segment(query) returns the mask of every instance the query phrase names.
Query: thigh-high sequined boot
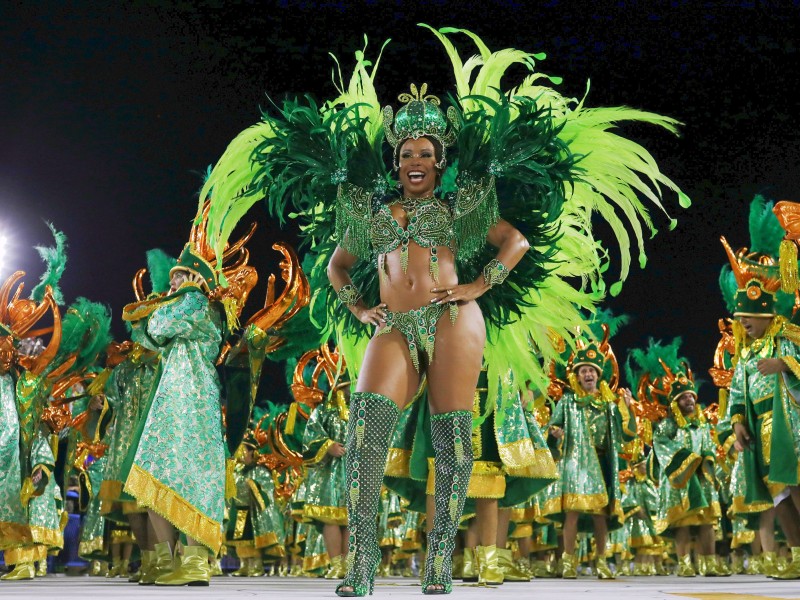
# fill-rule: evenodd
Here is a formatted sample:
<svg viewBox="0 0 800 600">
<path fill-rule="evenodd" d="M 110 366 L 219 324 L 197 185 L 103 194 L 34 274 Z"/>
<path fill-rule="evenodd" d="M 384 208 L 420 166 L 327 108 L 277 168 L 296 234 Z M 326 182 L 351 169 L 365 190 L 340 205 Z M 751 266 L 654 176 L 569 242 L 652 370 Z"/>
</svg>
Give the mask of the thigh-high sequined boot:
<svg viewBox="0 0 800 600">
<path fill-rule="evenodd" d="M 377 514 L 389 445 L 399 414 L 396 404 L 381 394 L 366 392 L 354 392 L 351 396 L 350 412 L 346 437 L 347 499 L 349 528 L 347 564 L 347 574 L 336 590 L 338 596 L 363 596 L 373 591 L 375 573 L 381 558 L 377 537 Z"/>
<path fill-rule="evenodd" d="M 472 469 L 473 454 L 471 441 L 472 415 L 470 411 L 454 411 L 431 416 L 431 435 L 435 458 L 435 511 L 433 527 L 428 539 L 428 548 L 425 566 L 425 575 L 422 586 L 423 594 L 448 594 L 452 588 L 452 555 L 455 545 L 455 538 L 463 509 Z"/>
</svg>

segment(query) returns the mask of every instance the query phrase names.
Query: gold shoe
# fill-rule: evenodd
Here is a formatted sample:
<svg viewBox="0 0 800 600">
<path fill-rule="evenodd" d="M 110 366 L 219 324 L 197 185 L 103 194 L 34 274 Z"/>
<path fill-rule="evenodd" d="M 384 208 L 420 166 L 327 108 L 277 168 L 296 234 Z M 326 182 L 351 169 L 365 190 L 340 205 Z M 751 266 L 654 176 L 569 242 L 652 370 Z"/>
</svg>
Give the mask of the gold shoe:
<svg viewBox="0 0 800 600">
<path fill-rule="evenodd" d="M 478 580 L 479 584 L 488 585 L 500 585 L 504 582 L 503 573 L 499 566 L 499 558 L 496 546 L 476 546 L 475 553 L 478 569 Z"/>
<path fill-rule="evenodd" d="M 605 580 L 611 580 L 616 578 L 614 574 L 608 565 L 606 557 L 598 557 L 595 561 L 595 570 L 596 570 L 598 579 Z"/>
<path fill-rule="evenodd" d="M 791 555 L 792 559 L 781 572 L 771 576 L 775 579 L 785 580 L 800 579 L 800 547 L 791 547 Z"/>
<path fill-rule="evenodd" d="M 47 563 L 46 559 L 38 561 L 37 568 L 35 574 L 36 577 L 45 577 L 48 572 L 47 567 Z"/>
<path fill-rule="evenodd" d="M 691 554 L 687 554 L 683 556 L 678 558 L 679 565 L 676 574 L 679 577 L 695 577 L 696 573 L 693 564 L 692 566 Z"/>
<path fill-rule="evenodd" d="M 454 554 L 452 558 L 452 579 L 463 579 L 463 572 L 464 558 L 463 554 L 456 555 Z"/>
<path fill-rule="evenodd" d="M 478 580 L 478 572 L 475 559 L 475 553 L 474 549 L 465 547 L 463 551 L 463 555 L 462 580 L 466 582 L 473 582 Z"/>
<path fill-rule="evenodd" d="M 208 552 L 206 548 L 202 546 L 184 546 L 179 568 L 174 571 L 161 576 L 155 582 L 156 585 L 167 586 L 181 586 L 185 585 L 196 586 L 208 586 L 210 581 L 211 573 L 210 565 L 208 563 Z"/>
<path fill-rule="evenodd" d="M 659 562 L 654 565 L 654 571 L 655 575 L 660 576 L 666 576 L 670 575 L 670 573 L 668 569 L 664 567 L 663 563 Z"/>
<path fill-rule="evenodd" d="M 217 557 L 210 561 L 211 577 L 225 576 L 224 572 L 221 566 L 221 558 Z"/>
<path fill-rule="evenodd" d="M 378 568 L 376 574 L 377 577 L 390 577 L 390 565 L 387 563 L 381 563 Z"/>
<path fill-rule="evenodd" d="M 152 551 L 142 550 L 140 552 L 140 564 L 139 569 L 128 578 L 128 583 L 138 583 L 142 577 L 142 573 L 147 569 L 148 569 L 151 561 Z"/>
<path fill-rule="evenodd" d="M 530 575 L 522 571 L 514 564 L 512 552 L 510 549 L 497 549 L 496 551 L 498 558 L 498 565 L 503 577 L 503 581 L 516 582 L 530 582 Z"/>
<path fill-rule="evenodd" d="M 744 573 L 744 559 L 742 555 L 733 555 L 731 558 L 731 565 L 730 569 L 731 573 L 736 575 Z"/>
<path fill-rule="evenodd" d="M 531 561 L 529 557 L 524 558 L 518 558 L 514 563 L 517 569 L 523 573 L 530 578 L 534 578 Z"/>
<path fill-rule="evenodd" d="M 291 569 L 288 574 L 289 577 L 302 577 L 304 574 L 303 570 L 301 565 L 297 564 L 296 563 Z"/>
<path fill-rule="evenodd" d="M 633 573 L 634 576 L 646 576 L 647 574 L 645 567 L 645 565 L 640 563 L 636 563 L 634 566 Z"/>
<path fill-rule="evenodd" d="M 340 574 L 340 565 L 343 561 L 343 555 L 337 555 L 331 559 L 330 563 L 330 567 L 327 571 L 324 576 L 325 579 L 340 579 L 339 572 Z"/>
<path fill-rule="evenodd" d="M 531 565 L 532 577 L 535 578 L 552 578 L 556 577 L 556 573 L 551 569 L 548 568 L 548 563 L 543 560 L 534 560 Z"/>
<path fill-rule="evenodd" d="M 630 560 L 621 560 L 619 564 L 619 569 L 617 572 L 618 575 L 623 576 L 631 576 Z"/>
<path fill-rule="evenodd" d="M 778 574 L 779 571 L 776 552 L 762 552 L 762 554 L 751 561 L 756 563 L 757 570 L 752 574 L 762 574 L 771 577 Z"/>
<path fill-rule="evenodd" d="M 13 570 L 1 577 L 0 580 L 7 581 L 32 580 L 35 576 L 36 572 L 33 562 L 17 563 Z"/>
<path fill-rule="evenodd" d="M 263 561 L 260 555 L 250 559 L 250 568 L 248 574 L 249 577 L 260 577 L 264 576 L 264 566 Z"/>
<path fill-rule="evenodd" d="M 250 558 L 240 558 L 240 567 L 235 571 L 231 575 L 235 577 L 245 577 L 249 576 L 250 566 Z"/>
<path fill-rule="evenodd" d="M 169 546 L 168 542 L 156 543 L 151 554 L 149 569 L 143 571 L 138 585 L 151 585 L 155 583 L 157 579 L 173 571 L 173 556 Z"/>
<path fill-rule="evenodd" d="M 108 571 L 105 575 L 106 578 L 117 578 L 120 574 L 121 558 L 116 560 L 112 561 L 112 564 Z"/>
<path fill-rule="evenodd" d="M 750 555 L 747 565 L 744 571 L 744 574 L 751 575 L 755 575 L 764 574 L 762 564 L 762 557 L 760 556 Z"/>
<path fill-rule="evenodd" d="M 714 560 L 716 569 L 718 576 L 723 577 L 727 577 L 733 575 L 728 565 L 726 560 L 721 556 L 715 554 Z"/>
<path fill-rule="evenodd" d="M 570 554 L 563 552 L 561 560 L 562 565 L 561 568 L 561 576 L 565 579 L 577 579 L 577 558 L 575 554 Z"/>
</svg>

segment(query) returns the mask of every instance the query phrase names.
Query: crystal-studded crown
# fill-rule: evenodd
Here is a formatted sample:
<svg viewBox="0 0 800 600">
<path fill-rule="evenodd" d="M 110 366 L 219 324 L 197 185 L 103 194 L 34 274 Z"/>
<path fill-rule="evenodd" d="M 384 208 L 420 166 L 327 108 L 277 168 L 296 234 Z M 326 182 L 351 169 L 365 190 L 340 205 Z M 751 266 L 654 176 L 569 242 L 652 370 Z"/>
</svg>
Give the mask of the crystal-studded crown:
<svg viewBox="0 0 800 600">
<path fill-rule="evenodd" d="M 395 118 L 391 106 L 384 106 L 383 111 L 384 130 L 388 142 L 395 148 L 405 140 L 411 138 L 416 139 L 427 136 L 436 139 L 445 147 L 451 146 L 456 139 L 452 130 L 448 131 L 448 122 L 444 114 L 439 107 L 441 102 L 438 97 L 431 95 L 426 95 L 428 85 L 424 82 L 419 90 L 415 84 L 411 84 L 409 93 L 404 93 L 397 97 L 399 101 L 406 104 L 398 110 Z"/>
</svg>

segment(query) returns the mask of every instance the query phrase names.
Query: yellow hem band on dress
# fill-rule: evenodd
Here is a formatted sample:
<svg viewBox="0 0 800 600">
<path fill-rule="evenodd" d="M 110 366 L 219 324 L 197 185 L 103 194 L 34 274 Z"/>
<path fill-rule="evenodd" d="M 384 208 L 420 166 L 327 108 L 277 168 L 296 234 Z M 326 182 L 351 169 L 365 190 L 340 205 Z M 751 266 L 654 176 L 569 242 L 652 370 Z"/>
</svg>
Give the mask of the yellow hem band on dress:
<svg viewBox="0 0 800 600">
<path fill-rule="evenodd" d="M 800 363 L 792 356 L 784 356 L 780 358 L 784 363 L 790 370 L 793 375 L 799 379 L 800 379 Z"/>
<path fill-rule="evenodd" d="M 340 507 L 322 506 L 306 504 L 303 509 L 303 515 L 304 519 L 317 521 L 326 524 L 345 526 L 348 524 L 347 510 L 346 507 Z"/>
<path fill-rule="evenodd" d="M 389 450 L 385 472 L 386 476 L 402 478 L 410 478 L 410 467 L 409 467 L 412 451 L 399 448 L 390 448 Z"/>
<path fill-rule="evenodd" d="M 224 540 L 220 523 L 204 515 L 185 499 L 159 481 L 134 463 L 125 486 L 125 491 L 135 497 L 140 505 L 152 510 L 171 522 L 175 527 L 189 537 L 209 548 L 213 553 L 217 555 Z"/>
<path fill-rule="evenodd" d="M 79 542 L 78 556 L 84 557 L 89 556 L 95 552 L 103 551 L 103 543 L 104 541 L 103 536 L 97 536 L 88 540 Z"/>
<path fill-rule="evenodd" d="M 33 543 L 30 526 L 11 522 L 0 522 L 0 550 L 8 546 L 17 546 L 31 544 Z"/>
<path fill-rule="evenodd" d="M 279 543 L 277 536 L 274 532 L 267 532 L 267 533 L 254 537 L 254 543 L 256 547 L 261 549 L 276 545 Z"/>
<path fill-rule="evenodd" d="M 4 550 L 4 560 L 7 565 L 15 565 L 27 563 L 31 563 L 35 561 L 36 549 L 32 546 Z"/>
<path fill-rule="evenodd" d="M 590 514 L 605 514 L 609 504 L 608 493 L 600 493 L 598 494 L 563 494 L 562 499 L 563 512 L 571 511 Z"/>
<path fill-rule="evenodd" d="M 134 534 L 130 530 L 120 529 L 116 530 L 112 530 L 111 533 L 110 540 L 112 544 L 127 543 L 137 543 Z"/>
<path fill-rule="evenodd" d="M 331 563 L 327 552 L 323 552 L 322 554 L 304 557 L 303 562 L 303 571 L 310 572 L 326 567 Z"/>
<path fill-rule="evenodd" d="M 33 544 L 40 544 L 45 545 L 51 548 L 63 548 L 63 535 L 59 529 L 52 529 L 40 526 L 30 526 Z"/>
<path fill-rule="evenodd" d="M 260 552 L 254 547 L 252 541 L 246 543 L 241 542 L 235 546 L 236 554 L 239 558 L 255 558 L 260 556 Z"/>
<path fill-rule="evenodd" d="M 121 495 L 123 486 L 121 481 L 114 480 L 104 480 L 101 484 L 98 496 L 102 504 L 108 503 L 108 506 L 111 506 L 113 502 L 117 502 Z"/>
</svg>

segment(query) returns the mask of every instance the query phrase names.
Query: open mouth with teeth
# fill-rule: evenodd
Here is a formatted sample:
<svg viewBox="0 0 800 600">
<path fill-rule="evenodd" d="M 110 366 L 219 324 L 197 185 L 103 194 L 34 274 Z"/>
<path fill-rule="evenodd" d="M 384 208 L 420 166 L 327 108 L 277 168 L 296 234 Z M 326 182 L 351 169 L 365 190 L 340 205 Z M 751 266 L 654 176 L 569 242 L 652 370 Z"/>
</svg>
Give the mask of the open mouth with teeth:
<svg viewBox="0 0 800 600">
<path fill-rule="evenodd" d="M 409 171 L 407 175 L 410 183 L 414 184 L 418 184 L 423 182 L 425 178 L 425 173 L 421 171 L 417 170 L 412 170 L 414 171 Z"/>
</svg>

